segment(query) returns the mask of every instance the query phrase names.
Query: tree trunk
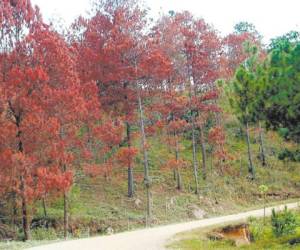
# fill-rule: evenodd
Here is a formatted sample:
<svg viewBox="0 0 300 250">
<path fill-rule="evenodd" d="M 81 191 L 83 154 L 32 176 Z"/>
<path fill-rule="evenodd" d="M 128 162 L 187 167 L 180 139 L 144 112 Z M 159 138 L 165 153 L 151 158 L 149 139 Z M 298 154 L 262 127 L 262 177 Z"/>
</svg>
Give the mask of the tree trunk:
<svg viewBox="0 0 300 250">
<path fill-rule="evenodd" d="M 181 174 L 179 169 L 177 169 L 177 187 L 176 188 L 181 191 L 182 189 L 182 181 Z"/>
<path fill-rule="evenodd" d="M 47 215 L 46 202 L 45 197 L 44 196 L 42 199 L 43 210 L 44 212 L 44 216 L 46 219 Z"/>
<path fill-rule="evenodd" d="M 128 171 L 128 197 L 132 198 L 134 194 L 134 189 L 133 174 L 133 170 L 131 166 L 129 166 L 128 169 L 127 173 Z"/>
<path fill-rule="evenodd" d="M 67 191 L 64 190 L 63 195 L 64 214 L 64 238 L 67 239 L 68 235 L 69 222 L 68 209 L 68 195 Z M 65 164 L 63 167 L 64 172 L 66 172 L 67 168 L 67 167 Z"/>
<path fill-rule="evenodd" d="M 24 178 L 24 174 L 26 173 L 21 173 L 20 176 L 20 186 L 22 205 L 22 223 L 24 234 L 24 240 L 26 241 L 31 239 L 30 226 L 30 222 L 29 222 L 27 202 L 26 193 L 26 183 Z M 21 139 L 21 136 L 22 132 L 20 129 L 20 125 L 21 119 L 20 115 L 15 115 L 16 123 L 16 125 L 18 129 L 16 137 L 17 137 L 18 141 L 18 151 L 21 153 L 23 153 L 23 143 Z M 14 110 L 12 109 L 11 109 L 12 111 Z"/>
<path fill-rule="evenodd" d="M 212 150 L 210 160 L 211 160 L 210 167 L 210 174 L 212 174 L 213 173 L 214 163 L 213 164 L 214 158 L 213 156 L 214 152 L 214 148 L 212 148 Z"/>
<path fill-rule="evenodd" d="M 206 180 L 207 174 L 206 157 L 206 149 L 204 137 L 203 132 L 203 128 L 201 125 L 200 130 L 200 141 L 202 157 L 202 171 L 203 179 Z"/>
<path fill-rule="evenodd" d="M 249 129 L 248 122 L 246 122 L 246 135 L 247 143 L 248 159 L 248 171 L 250 175 L 250 177 L 252 180 L 255 179 L 255 171 L 254 166 L 252 161 L 252 157 L 250 141 Z"/>
<path fill-rule="evenodd" d="M 261 122 L 260 121 L 258 122 L 259 126 L 259 134 L 260 150 L 260 160 L 262 161 L 262 165 L 265 166 L 266 166 L 266 158 L 264 144 L 263 131 L 261 126 Z"/>
<path fill-rule="evenodd" d="M 66 191 L 65 190 L 63 195 L 64 205 L 64 238 L 67 239 L 68 235 L 69 220 L 68 215 L 68 196 Z"/>
<path fill-rule="evenodd" d="M 17 200 L 16 193 L 14 190 L 12 193 L 12 218 L 11 223 L 14 229 L 16 229 L 17 221 L 18 210 L 17 205 Z"/>
<path fill-rule="evenodd" d="M 140 120 L 141 138 L 143 152 L 144 164 L 144 181 L 146 189 L 147 203 L 147 220 L 146 224 L 148 225 L 148 222 L 151 218 L 151 200 L 150 185 L 149 170 L 148 157 L 148 153 L 146 147 L 146 137 L 145 133 L 144 124 L 143 111 L 141 98 L 139 90 L 139 88 L 137 85 L 138 91 L 138 100 L 139 106 Z"/>
<path fill-rule="evenodd" d="M 199 194 L 198 174 L 198 164 L 196 154 L 196 145 L 195 130 L 195 126 L 194 117 L 192 117 L 192 143 L 193 151 L 192 149 L 193 157 L 193 168 L 195 184 L 195 194 Z"/>
<path fill-rule="evenodd" d="M 176 177 L 177 187 L 175 187 L 179 190 L 182 190 L 182 180 L 179 168 L 178 167 L 177 165 L 176 167 L 176 171 L 174 168 L 174 170 L 176 173 Z M 179 157 L 179 150 L 178 141 L 177 137 L 176 132 L 174 134 L 176 146 L 175 147 L 175 153 L 176 163 L 178 163 Z"/>
<path fill-rule="evenodd" d="M 174 181 L 177 181 L 177 175 L 175 167 L 173 170 L 173 173 L 172 173 Z M 168 133 L 167 132 L 168 140 L 168 141 L 172 140 L 170 139 L 171 135 Z M 171 153 L 172 152 L 170 148 L 171 147 L 168 147 L 168 151 Z"/>
<path fill-rule="evenodd" d="M 31 239 L 30 226 L 29 218 L 28 216 L 28 212 L 27 201 L 25 193 L 26 187 L 24 186 L 26 186 L 23 175 L 22 177 L 21 175 L 21 181 L 22 203 L 22 222 L 24 234 L 24 240 L 26 241 Z"/>
<path fill-rule="evenodd" d="M 174 181 L 177 181 L 177 176 L 176 169 L 173 169 L 173 177 Z"/>
<path fill-rule="evenodd" d="M 194 85 L 195 85 L 191 61 L 191 59 L 190 55 L 187 54 L 188 74 L 189 79 L 190 83 L 189 98 L 189 102 L 191 115 L 192 129 L 192 145 L 193 151 L 192 149 L 193 159 L 193 171 L 195 183 L 195 194 L 199 194 L 198 174 L 198 165 L 196 153 L 196 147 L 195 128 L 195 118 L 193 113 L 193 109 L 191 103 L 193 94 L 194 95 L 196 95 L 196 93 Z"/>
<path fill-rule="evenodd" d="M 128 169 L 127 167 L 128 177 L 128 197 L 132 198 L 134 195 L 134 185 L 133 170 L 131 165 L 129 163 Z M 131 144 L 131 133 L 130 126 L 129 122 L 126 122 L 126 127 L 127 145 L 130 150 Z"/>
</svg>

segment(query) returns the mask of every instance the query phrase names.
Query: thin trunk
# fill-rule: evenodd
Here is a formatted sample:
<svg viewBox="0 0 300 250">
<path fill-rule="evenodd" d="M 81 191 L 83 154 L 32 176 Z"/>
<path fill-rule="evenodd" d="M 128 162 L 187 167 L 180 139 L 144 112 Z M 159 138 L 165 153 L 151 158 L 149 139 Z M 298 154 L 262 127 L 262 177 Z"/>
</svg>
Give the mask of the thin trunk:
<svg viewBox="0 0 300 250">
<path fill-rule="evenodd" d="M 199 190 L 198 175 L 198 164 L 196 154 L 196 146 L 195 129 L 195 124 L 194 117 L 192 117 L 192 143 L 193 151 L 192 149 L 193 159 L 193 171 L 195 183 L 195 194 L 199 194 Z"/>
<path fill-rule="evenodd" d="M 22 206 L 22 223 L 24 234 L 24 240 L 26 241 L 31 239 L 30 226 L 29 218 L 28 213 L 28 206 L 26 196 L 26 182 L 24 178 L 24 174 L 26 173 L 21 173 L 20 178 L 20 186 Z M 16 123 L 16 125 L 18 129 L 16 137 L 17 137 L 18 141 L 18 151 L 21 153 L 23 153 L 23 143 L 21 137 L 22 132 L 20 129 L 21 117 L 20 113 L 19 115 L 15 115 Z M 11 110 L 13 111 L 13 109 L 11 106 Z"/>
<path fill-rule="evenodd" d="M 14 229 L 16 228 L 17 222 L 17 213 L 18 215 L 17 207 L 16 192 L 13 191 L 12 194 L 12 220 L 11 222 Z"/>
<path fill-rule="evenodd" d="M 250 141 L 249 129 L 248 122 L 246 122 L 246 136 L 247 142 L 248 158 L 249 163 L 248 166 L 248 171 L 250 175 L 250 177 L 252 180 L 255 179 L 255 171 L 254 166 L 252 161 L 252 157 Z"/>
<path fill-rule="evenodd" d="M 23 175 L 20 180 L 21 180 L 21 184 L 22 200 L 22 222 L 24 234 L 24 240 L 26 241 L 31 239 L 30 226 L 29 218 L 28 213 L 27 200 L 25 194 L 26 186 L 25 181 Z"/>
<path fill-rule="evenodd" d="M 177 181 L 177 175 L 175 167 L 173 170 L 173 173 L 172 173 L 174 181 Z M 168 140 L 168 141 L 172 140 L 170 139 L 171 135 L 168 133 L 167 132 Z M 170 154 L 171 152 L 170 147 L 168 147 Z"/>
<path fill-rule="evenodd" d="M 67 239 L 68 235 L 69 222 L 68 209 L 68 195 L 67 191 L 64 191 L 63 196 L 64 213 L 64 238 Z M 64 172 L 66 172 L 67 168 L 66 170 L 66 165 L 64 165 Z"/>
<path fill-rule="evenodd" d="M 47 215 L 46 202 L 45 197 L 44 196 L 42 199 L 43 210 L 44 212 L 44 216 L 46 219 Z"/>
<path fill-rule="evenodd" d="M 190 91 L 189 95 L 190 109 L 192 117 L 191 116 L 192 128 L 192 143 L 193 151 L 192 149 L 193 159 L 193 171 L 195 183 L 195 194 L 199 195 L 198 171 L 198 165 L 196 153 L 196 147 L 195 128 L 195 119 L 193 109 L 191 104 L 192 98 L 192 96 L 196 94 L 195 92 L 194 81 L 192 66 L 192 64 L 190 64 L 190 59 L 191 61 L 190 55 L 187 54 L 188 74 L 189 79 L 190 83 Z"/>
<path fill-rule="evenodd" d="M 206 149 L 204 137 L 203 132 L 203 128 L 201 125 L 200 130 L 200 141 L 202 157 L 202 171 L 203 179 L 206 180 L 207 174 L 206 157 Z"/>
<path fill-rule="evenodd" d="M 266 166 L 266 158 L 264 144 L 263 130 L 262 129 L 261 123 L 260 121 L 258 122 L 259 126 L 259 134 L 260 150 L 260 158 L 262 162 L 262 165 L 265 166 Z"/>
<path fill-rule="evenodd" d="M 68 196 L 66 191 L 65 190 L 63 195 L 64 207 L 64 238 L 67 239 L 68 235 L 69 217 L 68 219 Z"/>
<path fill-rule="evenodd" d="M 133 170 L 131 166 L 129 166 L 127 171 L 128 173 L 128 197 L 132 198 L 134 194 L 134 190 L 133 175 Z"/>
<path fill-rule="evenodd" d="M 213 156 L 214 152 L 214 148 L 212 148 L 211 157 L 210 156 L 211 161 L 210 168 L 210 174 L 212 174 L 214 165 L 213 163 L 214 157 Z"/>
<path fill-rule="evenodd" d="M 141 98 L 139 90 L 139 88 L 137 85 L 138 91 L 138 100 L 139 106 L 140 120 L 140 124 L 142 144 L 143 153 L 144 163 L 144 181 L 146 189 L 147 201 L 147 226 L 148 224 L 148 220 L 151 219 L 151 203 L 150 184 L 149 172 L 148 157 L 148 153 L 146 147 L 146 137 L 145 133 L 144 124 L 143 111 Z"/>
<path fill-rule="evenodd" d="M 179 166 L 176 166 L 176 170 L 174 169 L 176 173 L 177 187 L 175 187 L 179 190 L 182 190 L 182 180 L 179 168 L 177 167 Z M 178 163 L 179 157 L 179 150 L 178 141 L 177 137 L 176 132 L 174 134 L 176 146 L 175 147 L 175 153 L 176 163 Z"/>
<path fill-rule="evenodd" d="M 134 186 L 133 171 L 132 167 L 129 163 L 128 169 L 127 167 L 128 177 L 128 197 L 130 197 L 130 198 L 134 196 Z M 131 144 L 131 133 L 130 126 L 129 122 L 126 122 L 126 127 L 127 145 L 130 150 Z"/>
<path fill-rule="evenodd" d="M 177 181 L 177 176 L 176 169 L 173 169 L 173 177 L 174 181 Z"/>
<path fill-rule="evenodd" d="M 182 189 L 182 181 L 181 174 L 179 169 L 177 169 L 177 189 L 181 191 Z"/>
</svg>

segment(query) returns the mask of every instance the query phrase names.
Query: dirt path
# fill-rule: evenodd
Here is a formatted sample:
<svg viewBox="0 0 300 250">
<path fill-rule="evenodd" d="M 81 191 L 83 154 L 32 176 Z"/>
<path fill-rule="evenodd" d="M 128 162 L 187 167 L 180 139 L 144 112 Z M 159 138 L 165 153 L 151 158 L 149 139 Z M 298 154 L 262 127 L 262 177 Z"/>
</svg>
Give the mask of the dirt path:
<svg viewBox="0 0 300 250">
<path fill-rule="evenodd" d="M 162 250 L 167 242 L 176 234 L 182 232 L 194 229 L 218 224 L 243 220 L 247 219 L 250 216 L 258 217 L 263 216 L 263 209 L 262 209 L 230 215 L 212 218 L 171 225 L 163 226 L 152 228 L 120 233 L 114 235 L 75 240 L 57 243 L 31 248 L 29 250 Z M 279 210 L 283 210 L 284 205 L 279 206 L 266 208 L 266 214 L 270 215 L 272 208 Z M 290 203 L 286 205 L 290 209 L 297 208 L 299 204 L 297 203 Z"/>
</svg>

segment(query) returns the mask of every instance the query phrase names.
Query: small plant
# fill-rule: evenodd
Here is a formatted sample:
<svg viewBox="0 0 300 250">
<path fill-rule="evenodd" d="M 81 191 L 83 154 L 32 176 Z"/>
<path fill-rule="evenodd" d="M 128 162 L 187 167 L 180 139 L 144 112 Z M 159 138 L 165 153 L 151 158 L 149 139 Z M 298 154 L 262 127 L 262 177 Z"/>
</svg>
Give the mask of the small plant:
<svg viewBox="0 0 300 250">
<path fill-rule="evenodd" d="M 281 237 L 279 236 L 294 234 L 296 230 L 297 224 L 297 220 L 295 214 L 294 214 L 290 211 L 287 210 L 287 207 L 285 207 L 284 211 L 276 213 L 274 209 L 272 211 L 271 221 L 273 234 L 277 237 Z"/>
<path fill-rule="evenodd" d="M 259 188 L 260 193 L 263 195 L 264 209 L 263 224 L 265 225 L 266 209 L 266 194 L 268 190 L 268 186 L 264 185 L 260 185 Z"/>
<path fill-rule="evenodd" d="M 251 241 L 256 241 L 260 239 L 263 234 L 264 230 L 264 224 L 258 219 L 254 217 L 250 217 L 248 221 L 249 223 L 249 228 L 251 236 Z"/>
</svg>

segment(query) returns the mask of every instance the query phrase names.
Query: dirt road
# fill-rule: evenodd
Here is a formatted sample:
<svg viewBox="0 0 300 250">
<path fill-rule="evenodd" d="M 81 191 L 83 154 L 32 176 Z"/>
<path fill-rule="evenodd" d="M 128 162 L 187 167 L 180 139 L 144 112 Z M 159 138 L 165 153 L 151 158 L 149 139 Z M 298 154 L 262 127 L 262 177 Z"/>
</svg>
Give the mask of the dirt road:
<svg viewBox="0 0 300 250">
<path fill-rule="evenodd" d="M 250 216 L 258 217 L 263 216 L 263 209 L 260 209 L 231 215 L 212 218 L 164 226 L 127 232 L 107 236 L 103 236 L 91 238 L 68 241 L 31 248 L 29 250 L 162 250 L 167 242 L 176 234 L 182 232 L 198 228 L 201 228 L 218 224 L 243 220 L 247 219 Z M 284 205 L 266 208 L 266 214 L 270 215 L 272 208 L 279 210 L 283 210 Z M 290 209 L 297 208 L 300 203 L 290 203 L 286 205 Z"/>
</svg>

